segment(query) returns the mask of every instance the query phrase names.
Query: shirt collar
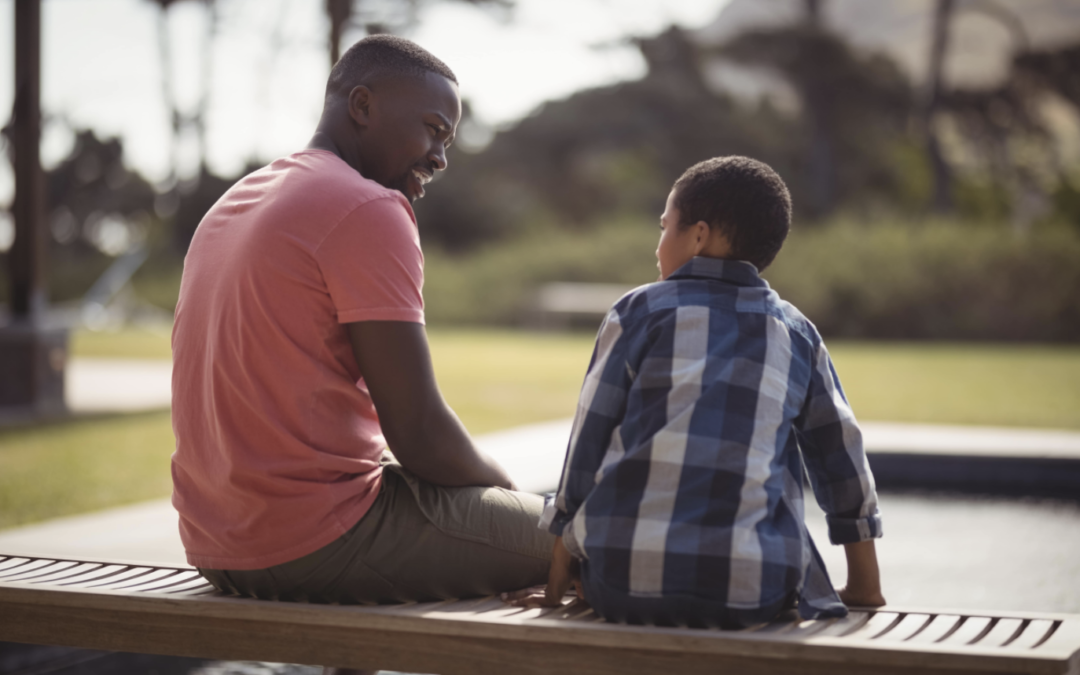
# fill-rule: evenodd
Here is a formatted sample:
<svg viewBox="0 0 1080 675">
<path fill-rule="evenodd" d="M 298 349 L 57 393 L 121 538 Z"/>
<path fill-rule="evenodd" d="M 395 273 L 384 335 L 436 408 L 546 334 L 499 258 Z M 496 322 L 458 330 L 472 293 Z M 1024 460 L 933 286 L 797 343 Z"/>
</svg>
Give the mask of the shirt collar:
<svg viewBox="0 0 1080 675">
<path fill-rule="evenodd" d="M 740 286 L 747 286 L 768 287 L 768 283 L 760 277 L 755 266 L 749 262 L 738 260 L 726 260 L 706 257 L 696 256 L 669 275 L 668 279 L 711 279 L 725 281 Z"/>
</svg>

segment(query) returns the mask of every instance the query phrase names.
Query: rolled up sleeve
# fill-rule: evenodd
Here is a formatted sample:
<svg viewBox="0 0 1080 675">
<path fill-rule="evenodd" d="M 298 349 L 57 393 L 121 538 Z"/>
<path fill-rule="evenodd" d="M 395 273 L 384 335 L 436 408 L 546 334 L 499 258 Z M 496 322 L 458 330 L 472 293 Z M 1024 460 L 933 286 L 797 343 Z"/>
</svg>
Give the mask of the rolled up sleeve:
<svg viewBox="0 0 1080 675">
<path fill-rule="evenodd" d="M 882 537 L 882 524 L 874 480 L 866 455 L 861 432 L 843 392 L 832 362 L 823 344 L 818 344 L 809 391 L 802 411 L 796 422 L 796 434 L 805 459 L 811 484 L 818 503 L 825 512 L 830 540 L 833 544 L 847 544 Z"/>
</svg>

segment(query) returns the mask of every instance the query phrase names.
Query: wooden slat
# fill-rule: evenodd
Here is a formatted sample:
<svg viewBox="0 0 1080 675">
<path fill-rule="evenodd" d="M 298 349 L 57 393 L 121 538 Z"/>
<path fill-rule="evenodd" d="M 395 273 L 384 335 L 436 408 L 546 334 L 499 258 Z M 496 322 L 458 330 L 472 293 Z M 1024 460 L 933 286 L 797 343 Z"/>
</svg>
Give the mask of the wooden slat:
<svg viewBox="0 0 1080 675">
<path fill-rule="evenodd" d="M 83 587 L 90 589 L 112 589 L 117 586 L 148 574 L 154 571 L 154 568 L 142 566 L 143 567 L 131 567 L 119 573 L 100 580 L 85 584 Z"/>
<path fill-rule="evenodd" d="M 899 622 L 903 615 L 895 612 L 876 612 L 870 616 L 868 621 L 860 626 L 846 633 L 839 634 L 839 637 L 843 637 L 849 639 L 872 639 L 877 638 L 886 633 L 894 627 Z"/>
<path fill-rule="evenodd" d="M 65 567 L 61 567 L 45 573 L 35 575 L 30 579 L 35 583 L 57 583 L 93 571 L 98 570 L 103 566 L 95 563 L 74 563 Z"/>
<path fill-rule="evenodd" d="M 967 645 L 979 639 L 989 628 L 992 619 L 987 617 L 969 616 L 957 630 L 945 640 L 941 644 L 947 644 L 951 646 L 958 645 Z"/>
<path fill-rule="evenodd" d="M 86 584 L 91 582 L 105 579 L 130 568 L 125 565 L 119 565 L 109 564 L 95 570 L 91 571 L 57 582 L 57 585 L 68 586 Z"/>
<path fill-rule="evenodd" d="M 0 572 L 0 581 L 5 581 L 12 577 L 24 575 L 34 570 L 40 569 L 55 564 L 56 561 L 39 559 L 32 559 L 24 565 L 22 565 Z"/>
<path fill-rule="evenodd" d="M 905 615 L 897 625 L 886 633 L 877 639 L 888 641 L 904 641 L 911 638 L 923 630 L 931 621 L 932 615 L 920 613 L 910 613 Z"/>
<path fill-rule="evenodd" d="M 989 632 L 977 642 L 980 646 L 987 647 L 998 647 L 1010 640 L 1020 631 L 1023 623 L 1022 619 L 1014 618 L 1004 618 L 998 620 Z"/>
<path fill-rule="evenodd" d="M 176 585 L 154 590 L 151 592 L 169 594 L 196 589 L 213 589 L 213 587 L 200 576 Z"/>
<path fill-rule="evenodd" d="M 4 582 L 29 581 L 50 576 L 57 573 L 66 571 L 74 567 L 78 567 L 79 563 L 64 561 L 66 562 L 53 562 L 49 564 L 32 568 L 29 564 L 23 572 L 9 575 L 4 578 Z"/>
<path fill-rule="evenodd" d="M 937 614 L 933 619 L 929 625 L 920 632 L 912 637 L 907 641 L 911 644 L 931 644 L 944 640 L 953 632 L 958 628 L 963 617 L 955 614 Z"/>
<path fill-rule="evenodd" d="M 12 568 L 31 562 L 31 558 L 9 557 L 0 563 L 0 572 Z"/>
<path fill-rule="evenodd" d="M 197 572 L 187 572 L 181 571 L 171 576 L 130 590 L 136 592 L 156 593 L 161 592 L 166 589 L 195 582 L 207 583 Z"/>
<path fill-rule="evenodd" d="M 128 592 L 136 593 L 149 590 L 161 584 L 174 580 L 181 572 L 177 570 L 156 570 L 148 574 L 141 576 L 134 580 L 121 584 L 110 586 L 113 590 L 122 590 Z"/>
<path fill-rule="evenodd" d="M 1056 623 L 1055 621 L 1043 619 L 1035 619 L 1029 621 L 1023 632 L 1014 640 L 1005 646 L 1009 649 L 1018 650 L 1030 650 L 1041 644 L 1049 635 Z"/>
<path fill-rule="evenodd" d="M 852 632 L 866 623 L 874 613 L 870 612 L 852 610 L 843 618 L 837 619 L 817 634 L 820 636 L 841 636 Z"/>
</svg>

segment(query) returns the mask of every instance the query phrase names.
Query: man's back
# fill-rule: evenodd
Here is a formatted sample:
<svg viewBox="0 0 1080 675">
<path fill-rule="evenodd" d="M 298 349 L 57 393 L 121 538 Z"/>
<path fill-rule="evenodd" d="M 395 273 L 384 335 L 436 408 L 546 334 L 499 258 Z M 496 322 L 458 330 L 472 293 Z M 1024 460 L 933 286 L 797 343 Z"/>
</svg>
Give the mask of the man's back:
<svg viewBox="0 0 1080 675">
<path fill-rule="evenodd" d="M 368 181 L 330 152 L 306 151 L 280 160 L 238 182 L 206 216 L 193 239 L 185 265 L 174 330 L 174 502 L 181 515 L 181 533 L 192 564 L 207 568 L 260 569 L 308 554 L 342 535 L 363 515 L 379 490 L 379 458 L 385 444 L 374 407 L 361 379 L 343 323 L 365 320 L 422 321 L 422 257 L 411 209 L 401 194 Z"/>
</svg>

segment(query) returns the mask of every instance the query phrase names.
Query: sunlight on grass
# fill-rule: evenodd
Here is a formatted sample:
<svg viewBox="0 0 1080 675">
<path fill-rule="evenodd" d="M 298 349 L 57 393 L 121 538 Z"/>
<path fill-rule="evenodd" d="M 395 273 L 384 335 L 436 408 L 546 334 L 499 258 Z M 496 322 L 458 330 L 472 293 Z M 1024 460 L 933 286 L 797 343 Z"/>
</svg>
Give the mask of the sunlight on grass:
<svg viewBox="0 0 1080 675">
<path fill-rule="evenodd" d="M 40 427 L 0 431 L 0 528 L 147 499 L 167 496 L 171 489 L 169 458 L 174 448 L 169 412 L 80 420 Z"/>
<path fill-rule="evenodd" d="M 171 331 L 169 326 L 158 328 L 139 328 L 131 327 L 118 330 L 109 330 L 93 331 L 84 329 L 75 331 L 71 334 L 69 349 L 73 357 L 140 359 L 171 359 Z"/>
<path fill-rule="evenodd" d="M 836 366 L 858 419 L 869 420 L 1080 429 L 1080 346 L 1058 346 L 837 342 L 829 344 Z M 118 417 L 76 420 L 60 424 L 0 430 L 0 528 L 168 495 L 170 491 L 169 457 L 174 445 L 168 412 Z M 592 334 L 531 333 L 490 329 L 434 329 L 430 330 L 430 342 L 440 388 L 471 433 L 478 434 L 527 423 L 572 416 L 592 347 Z M 169 339 L 166 331 L 127 330 L 118 332 L 75 333 L 71 352 L 77 357 L 118 358 L 169 358 Z"/>
<path fill-rule="evenodd" d="M 866 420 L 1080 429 L 1080 347 L 1074 346 L 838 342 L 829 345 L 839 375 L 857 418 Z"/>
<path fill-rule="evenodd" d="M 584 334 L 532 333 L 478 329 L 474 330 L 431 330 L 429 337 L 438 382 L 448 403 L 455 410 L 471 433 L 482 433 L 517 425 L 572 416 L 592 350 L 593 336 Z"/>
</svg>

